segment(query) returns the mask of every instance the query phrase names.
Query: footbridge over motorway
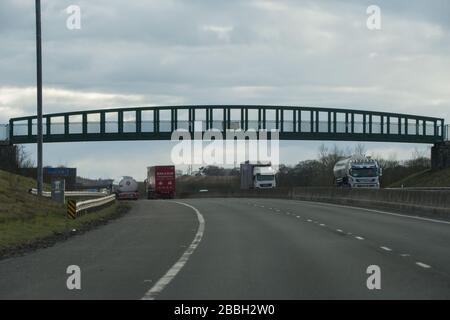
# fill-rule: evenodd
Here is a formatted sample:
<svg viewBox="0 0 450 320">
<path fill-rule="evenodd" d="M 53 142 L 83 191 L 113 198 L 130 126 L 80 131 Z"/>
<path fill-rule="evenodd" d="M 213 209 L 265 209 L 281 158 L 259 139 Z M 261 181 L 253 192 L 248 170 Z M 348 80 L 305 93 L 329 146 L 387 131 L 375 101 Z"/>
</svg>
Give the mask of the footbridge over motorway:
<svg viewBox="0 0 450 320">
<path fill-rule="evenodd" d="M 72 112 L 47 114 L 43 116 L 44 142 L 116 141 L 121 140 L 170 140 L 173 131 L 184 130 L 193 133 L 215 129 L 224 132 L 228 130 L 277 130 L 281 140 L 321 140 L 366 141 L 415 143 L 435 144 L 436 155 L 440 155 L 450 164 L 450 148 L 446 142 L 449 138 L 449 128 L 441 118 L 404 114 L 373 111 L 292 106 L 234 105 L 209 105 L 191 106 L 159 106 L 88 110 Z M 9 144 L 36 143 L 37 115 L 9 119 L 9 124 L 0 127 L 0 139 Z M 445 151 L 442 156 L 442 145 Z"/>
</svg>

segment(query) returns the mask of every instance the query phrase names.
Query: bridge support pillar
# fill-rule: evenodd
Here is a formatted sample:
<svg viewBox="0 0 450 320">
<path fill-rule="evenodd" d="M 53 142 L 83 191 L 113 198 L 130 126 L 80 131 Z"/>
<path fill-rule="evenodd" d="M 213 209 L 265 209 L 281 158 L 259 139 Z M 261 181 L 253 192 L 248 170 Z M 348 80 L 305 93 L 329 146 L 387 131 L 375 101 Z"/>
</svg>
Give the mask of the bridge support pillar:
<svg viewBox="0 0 450 320">
<path fill-rule="evenodd" d="M 438 170 L 446 168 L 450 168 L 450 142 L 444 142 L 440 143 L 437 143 L 432 147 L 431 152 L 431 166 L 432 170 Z"/>
</svg>

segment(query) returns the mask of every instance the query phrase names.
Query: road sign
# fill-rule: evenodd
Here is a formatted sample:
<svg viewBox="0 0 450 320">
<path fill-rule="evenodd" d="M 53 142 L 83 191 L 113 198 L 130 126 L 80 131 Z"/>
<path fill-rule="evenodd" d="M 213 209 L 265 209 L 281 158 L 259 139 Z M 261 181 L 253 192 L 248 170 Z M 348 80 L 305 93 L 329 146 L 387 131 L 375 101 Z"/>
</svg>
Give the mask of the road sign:
<svg viewBox="0 0 450 320">
<path fill-rule="evenodd" d="M 67 176 L 71 175 L 70 174 L 70 169 L 72 168 L 63 168 L 65 167 L 57 168 L 48 167 L 44 168 L 45 172 L 49 175 Z"/>
</svg>

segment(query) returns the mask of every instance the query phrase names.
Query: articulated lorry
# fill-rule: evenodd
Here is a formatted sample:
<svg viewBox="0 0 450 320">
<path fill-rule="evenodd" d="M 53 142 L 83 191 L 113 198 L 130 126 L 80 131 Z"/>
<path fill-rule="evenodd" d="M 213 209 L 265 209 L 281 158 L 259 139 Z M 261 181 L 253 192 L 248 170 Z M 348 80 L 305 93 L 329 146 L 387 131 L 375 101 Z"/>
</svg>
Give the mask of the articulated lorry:
<svg viewBox="0 0 450 320">
<path fill-rule="evenodd" d="M 138 200 L 139 196 L 138 188 L 138 184 L 135 179 L 129 176 L 124 176 L 119 182 L 116 188 L 115 189 L 116 196 L 119 200 L 130 199 L 134 200 Z"/>
<path fill-rule="evenodd" d="M 152 166 L 147 168 L 147 178 L 145 181 L 147 196 L 148 199 L 174 198 L 175 194 L 175 166 Z"/>
<path fill-rule="evenodd" d="M 240 164 L 240 179 L 241 189 L 261 189 L 276 188 L 275 171 L 271 166 L 270 162 L 265 163 L 261 162 L 251 163 L 248 161 Z"/>
<path fill-rule="evenodd" d="M 341 160 L 336 163 L 333 170 L 334 174 L 335 184 L 340 187 L 361 188 L 380 188 L 380 178 L 382 175 L 382 170 L 377 161 L 370 158 L 361 156 L 362 157 L 352 157 Z"/>
</svg>

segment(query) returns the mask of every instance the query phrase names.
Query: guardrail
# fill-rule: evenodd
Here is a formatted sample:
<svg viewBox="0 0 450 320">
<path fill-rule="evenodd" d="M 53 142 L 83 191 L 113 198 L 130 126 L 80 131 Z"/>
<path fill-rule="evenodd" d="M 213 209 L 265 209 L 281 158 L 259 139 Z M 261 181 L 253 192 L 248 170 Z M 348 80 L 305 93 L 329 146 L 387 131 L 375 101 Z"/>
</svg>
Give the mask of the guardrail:
<svg viewBox="0 0 450 320">
<path fill-rule="evenodd" d="M 67 203 L 67 214 L 69 218 L 75 219 L 82 211 L 97 207 L 102 206 L 116 200 L 116 194 L 106 195 L 105 193 L 101 192 L 74 191 L 68 191 L 64 193 L 67 196 L 101 196 L 95 199 L 81 201 L 77 202 L 74 200 L 69 200 Z M 51 192 L 43 191 L 43 197 L 51 197 Z M 37 189 L 31 189 L 28 191 L 32 194 L 37 195 Z"/>
<path fill-rule="evenodd" d="M 77 203 L 75 200 L 68 200 L 67 203 L 67 214 L 68 218 L 75 219 L 79 216 L 82 211 L 97 207 L 102 206 L 109 203 L 113 201 L 115 201 L 116 197 L 114 193 L 113 195 L 111 195 L 95 199 L 82 201 Z"/>
<path fill-rule="evenodd" d="M 81 201 L 76 203 L 76 211 L 77 213 L 81 211 L 95 207 L 104 205 L 115 200 L 117 195 L 113 194 L 112 195 L 106 196 L 100 198 L 89 200 Z"/>
<path fill-rule="evenodd" d="M 51 197 L 51 192 L 47 191 L 43 191 L 42 194 L 43 197 Z M 37 189 L 33 189 L 35 188 L 29 190 L 29 192 L 30 194 L 37 195 Z"/>
<path fill-rule="evenodd" d="M 65 196 L 82 197 L 103 197 L 107 195 L 106 193 L 102 192 L 79 191 L 65 191 Z M 47 191 L 43 191 L 43 196 L 46 197 L 51 197 L 51 192 Z M 34 189 L 34 188 L 29 191 L 32 194 L 37 195 L 37 189 Z"/>
</svg>

